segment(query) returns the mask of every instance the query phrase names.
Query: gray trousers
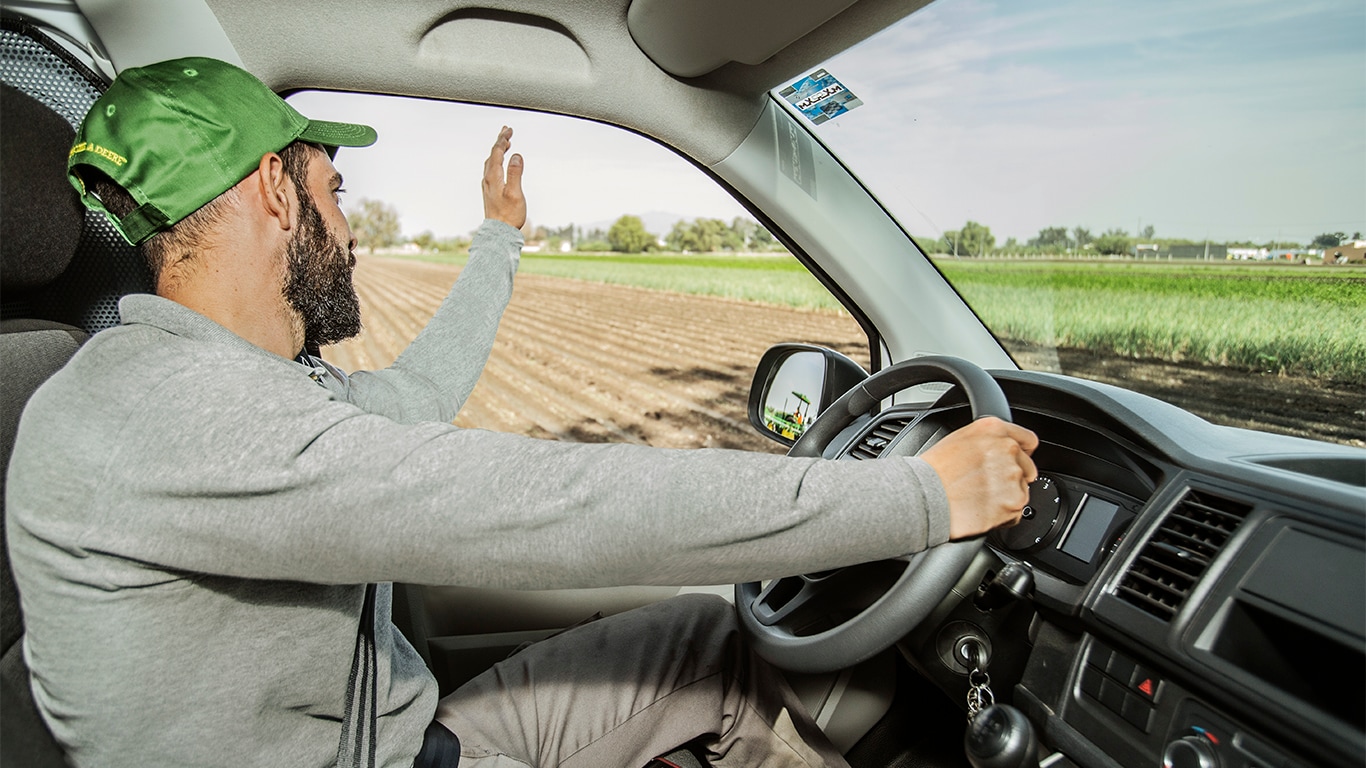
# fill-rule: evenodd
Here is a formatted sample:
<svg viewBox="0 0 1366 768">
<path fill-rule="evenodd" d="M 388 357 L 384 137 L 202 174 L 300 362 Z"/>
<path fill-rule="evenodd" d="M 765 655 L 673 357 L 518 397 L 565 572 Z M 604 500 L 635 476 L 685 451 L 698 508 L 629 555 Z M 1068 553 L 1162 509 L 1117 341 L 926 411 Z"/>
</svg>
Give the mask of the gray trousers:
<svg viewBox="0 0 1366 768">
<path fill-rule="evenodd" d="M 732 605 L 715 596 L 687 595 L 581 626 L 525 649 L 472 680 L 439 702 L 435 718 L 461 739 L 461 768 L 508 768 L 564 766 L 571 768 L 643 768 L 651 759 L 695 740 L 713 766 L 848 766 L 828 742 L 780 675 L 742 643 Z"/>
</svg>

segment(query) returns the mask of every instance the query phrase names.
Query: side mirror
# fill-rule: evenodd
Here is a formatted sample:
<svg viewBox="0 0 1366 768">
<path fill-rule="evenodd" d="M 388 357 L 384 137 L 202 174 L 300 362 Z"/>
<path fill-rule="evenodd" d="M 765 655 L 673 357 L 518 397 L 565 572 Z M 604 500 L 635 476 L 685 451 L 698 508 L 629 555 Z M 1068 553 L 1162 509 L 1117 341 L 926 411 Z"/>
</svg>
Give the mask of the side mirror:
<svg viewBox="0 0 1366 768">
<path fill-rule="evenodd" d="M 749 421 L 759 433 L 785 445 L 792 446 L 826 405 L 834 401 L 869 375 L 860 366 L 849 358 L 832 350 L 812 345 L 786 343 L 773 346 L 765 353 L 757 366 L 750 392 L 748 407 Z"/>
</svg>

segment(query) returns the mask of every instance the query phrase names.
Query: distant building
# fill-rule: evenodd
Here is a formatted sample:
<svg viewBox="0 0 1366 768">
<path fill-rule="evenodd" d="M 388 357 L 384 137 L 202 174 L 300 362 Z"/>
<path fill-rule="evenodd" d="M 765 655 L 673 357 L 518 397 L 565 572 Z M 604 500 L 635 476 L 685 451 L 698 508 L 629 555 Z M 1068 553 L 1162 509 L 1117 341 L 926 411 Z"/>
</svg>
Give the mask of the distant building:
<svg viewBox="0 0 1366 768">
<path fill-rule="evenodd" d="M 1366 240 L 1355 240 L 1335 247 L 1325 248 L 1323 252 L 1323 261 L 1324 265 L 1339 264 L 1366 264 Z"/>
</svg>

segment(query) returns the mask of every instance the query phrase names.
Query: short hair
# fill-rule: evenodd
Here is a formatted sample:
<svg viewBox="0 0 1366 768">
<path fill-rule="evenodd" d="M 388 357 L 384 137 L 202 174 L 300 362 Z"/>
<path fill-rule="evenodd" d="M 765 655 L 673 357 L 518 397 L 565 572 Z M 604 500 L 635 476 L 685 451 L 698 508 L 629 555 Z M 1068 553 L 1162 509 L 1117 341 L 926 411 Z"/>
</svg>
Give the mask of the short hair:
<svg viewBox="0 0 1366 768">
<path fill-rule="evenodd" d="M 138 246 L 156 285 L 164 271 L 174 265 L 194 258 L 200 242 L 224 217 L 228 207 L 236 202 L 240 196 L 234 185 L 177 223 L 155 234 Z M 122 186 L 94 168 L 82 169 L 82 179 L 109 212 L 121 219 L 137 207 L 136 201 Z M 322 149 L 304 141 L 293 141 L 277 153 L 282 157 L 284 171 L 300 195 L 306 194 L 307 171 L 311 148 Z"/>
</svg>

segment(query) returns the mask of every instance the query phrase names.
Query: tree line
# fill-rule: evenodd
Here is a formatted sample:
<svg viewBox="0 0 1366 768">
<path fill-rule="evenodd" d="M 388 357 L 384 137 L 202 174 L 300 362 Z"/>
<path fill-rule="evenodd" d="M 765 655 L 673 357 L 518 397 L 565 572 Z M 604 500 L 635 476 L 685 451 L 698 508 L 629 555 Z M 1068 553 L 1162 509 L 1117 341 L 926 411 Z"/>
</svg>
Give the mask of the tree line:
<svg viewBox="0 0 1366 768">
<path fill-rule="evenodd" d="M 555 228 L 529 227 L 526 233 L 528 243 L 540 243 L 548 251 L 643 253 L 660 251 L 694 253 L 735 252 L 763 252 L 783 249 L 766 228 L 749 219 L 738 217 L 729 222 L 711 217 L 677 221 L 668 234 L 662 237 L 649 231 L 640 216 L 621 215 L 608 229 L 594 228 L 586 230 L 573 224 Z"/>
<path fill-rule="evenodd" d="M 526 224 L 522 229 L 526 242 L 550 252 L 566 251 L 640 253 L 659 251 L 704 253 L 723 252 L 761 252 L 786 250 L 765 227 L 750 219 L 737 217 L 728 223 L 721 219 L 705 218 L 678 221 L 663 238 L 648 231 L 640 217 L 633 215 L 622 215 L 608 229 L 592 228 L 586 230 L 573 224 L 554 227 Z M 372 252 L 412 243 L 424 250 L 463 250 L 468 248 L 469 237 L 439 238 L 428 230 L 408 238 L 402 236 L 398 211 L 393 206 L 378 200 L 362 199 L 345 213 L 353 235 L 357 239 L 358 247 Z"/>
<path fill-rule="evenodd" d="M 606 230 L 599 228 L 584 229 L 571 224 L 558 227 L 533 226 L 529 221 L 523 230 L 526 242 L 550 252 L 570 251 L 636 253 L 660 251 L 702 253 L 729 252 L 761 252 L 786 250 L 765 227 L 747 218 L 737 217 L 728 223 L 715 217 L 678 221 L 663 238 L 647 230 L 640 216 L 622 215 Z M 1154 225 L 1143 226 L 1134 236 L 1117 227 L 1095 235 L 1086 227 L 1051 226 L 1040 229 L 1037 235 L 1022 242 L 1011 236 L 999 245 L 989 226 L 969 219 L 960 229 L 947 231 L 936 239 L 916 238 L 926 252 L 968 256 L 982 256 L 1000 252 L 1049 254 L 1089 252 L 1104 255 L 1132 254 L 1139 244 L 1165 248 L 1175 245 L 1198 245 L 1205 241 L 1157 237 Z M 346 215 L 359 247 L 372 251 L 413 243 L 423 250 L 467 250 L 469 237 L 437 238 L 430 230 L 409 238 L 402 237 L 398 210 L 378 200 L 362 199 Z M 1261 243 L 1249 241 L 1226 242 L 1226 246 L 1273 249 L 1332 248 L 1363 238 L 1360 230 L 1349 236 L 1343 232 L 1321 233 L 1307 245 L 1285 241 Z"/>
<path fill-rule="evenodd" d="M 1095 235 L 1086 227 L 1053 226 L 1042 228 L 1037 235 L 1022 242 L 1011 236 L 999 245 L 989 226 L 970 220 L 961 229 L 947 231 L 935 240 L 917 239 L 928 252 L 968 256 L 982 256 L 1000 252 L 1048 254 L 1090 252 L 1105 255 L 1132 254 L 1139 245 L 1151 245 L 1163 248 L 1178 245 L 1198 245 L 1204 242 L 1185 238 L 1158 237 L 1154 226 L 1146 225 L 1134 235 L 1121 228 L 1114 228 Z M 1270 242 L 1232 241 L 1224 244 L 1230 247 L 1265 248 L 1274 250 L 1311 248 L 1316 249 L 1337 247 L 1347 242 L 1363 239 L 1359 231 L 1348 237 L 1344 232 L 1324 233 L 1317 236 L 1306 246 L 1299 243 L 1279 240 Z"/>
</svg>

